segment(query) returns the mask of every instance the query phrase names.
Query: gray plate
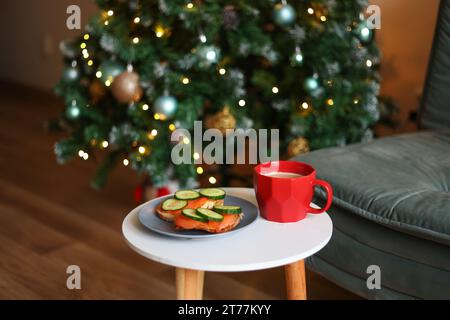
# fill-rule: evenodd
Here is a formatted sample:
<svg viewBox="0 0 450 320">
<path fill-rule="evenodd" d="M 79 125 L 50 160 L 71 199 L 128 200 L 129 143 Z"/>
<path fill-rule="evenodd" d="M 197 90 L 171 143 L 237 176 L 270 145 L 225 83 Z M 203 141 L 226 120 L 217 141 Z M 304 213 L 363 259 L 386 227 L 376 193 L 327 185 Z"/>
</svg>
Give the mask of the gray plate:
<svg viewBox="0 0 450 320">
<path fill-rule="evenodd" d="M 173 198 L 173 194 L 167 196 L 151 200 L 142 207 L 139 212 L 139 221 L 147 228 L 155 232 L 169 236 L 183 238 L 205 238 L 218 237 L 231 234 L 243 229 L 255 221 L 258 216 L 258 210 L 256 206 L 247 200 L 233 196 L 227 195 L 224 200 L 225 205 L 229 205 L 240 206 L 244 215 L 242 221 L 233 230 L 223 233 L 213 234 L 198 230 L 177 230 L 172 222 L 164 221 L 155 214 L 155 208 L 166 199 Z"/>
</svg>

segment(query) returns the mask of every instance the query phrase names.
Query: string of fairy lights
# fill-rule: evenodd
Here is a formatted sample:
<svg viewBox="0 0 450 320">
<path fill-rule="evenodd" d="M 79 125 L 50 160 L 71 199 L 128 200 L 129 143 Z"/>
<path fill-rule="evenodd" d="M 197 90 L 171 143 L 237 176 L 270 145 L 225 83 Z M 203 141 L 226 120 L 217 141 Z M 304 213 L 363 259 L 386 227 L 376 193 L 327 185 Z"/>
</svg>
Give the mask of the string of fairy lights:
<svg viewBox="0 0 450 320">
<path fill-rule="evenodd" d="M 200 46 L 191 51 L 201 54 L 207 65 L 214 65 L 219 75 L 224 76 L 228 73 L 226 67 L 220 64 L 221 53 L 219 48 L 209 43 L 204 31 L 198 30 Z M 274 6 L 274 21 L 281 26 L 288 28 L 294 23 L 297 14 L 292 6 L 283 0 Z M 112 86 L 116 77 L 125 71 L 124 69 L 104 64 L 100 64 L 94 75 L 107 88 Z M 89 42 L 91 35 L 85 32 L 79 45 L 82 56 L 88 68 L 92 68 L 96 65 L 94 59 L 89 50 Z M 356 27 L 358 36 L 363 43 L 370 41 L 373 36 L 373 32 L 366 24 L 357 22 L 347 28 L 347 32 L 353 32 Z M 318 23 L 325 23 L 329 20 L 327 10 L 319 6 L 311 6 L 306 8 L 306 13 L 317 18 Z M 156 22 L 152 29 L 156 38 L 168 38 L 171 34 L 171 28 Z M 151 155 L 151 146 L 134 142 L 133 146 L 139 155 L 135 159 L 139 162 L 143 157 Z M 296 43 L 294 52 L 290 62 L 294 66 L 304 64 L 304 58 L 300 43 Z M 304 87 L 309 91 L 315 91 L 319 86 L 319 75 L 315 73 L 304 80 Z M 114 9 L 102 11 L 101 18 L 105 27 L 109 26 L 115 15 Z M 81 111 L 75 100 L 74 100 L 68 107 L 67 112 L 72 119 L 78 117 Z M 177 100 L 165 92 L 163 106 L 172 105 L 176 110 Z M 170 118 L 165 112 L 154 111 L 153 118 L 158 121 L 164 121 Z M 96 145 L 101 149 L 107 149 L 111 143 L 107 140 L 92 141 L 92 145 Z M 299 108 L 306 111 L 312 107 L 311 102 L 307 99 L 299 102 Z M 179 81 L 184 85 L 192 84 L 192 79 L 187 75 L 182 75 Z M 142 42 L 140 36 L 130 36 L 130 45 L 138 45 Z M 155 139 L 158 134 L 157 129 L 149 129 L 147 137 L 151 141 Z M 80 149 L 77 154 L 81 159 L 88 160 L 90 155 L 86 150 Z M 131 22 L 137 25 L 142 23 L 143 18 L 137 15 L 131 18 Z M 243 96 L 237 100 L 238 107 L 244 107 L 248 104 Z M 148 103 L 142 101 L 139 106 L 144 112 L 151 109 Z M 186 11 L 194 10 L 196 5 L 190 1 L 185 4 Z M 171 132 L 175 131 L 178 127 L 171 121 L 166 128 Z M 325 102 L 327 106 L 332 107 L 335 103 L 333 97 L 329 97 Z M 370 59 L 365 59 L 366 68 L 373 68 L 374 62 Z M 272 85 L 271 90 L 272 94 L 276 95 L 280 93 L 280 88 Z M 127 156 L 122 161 L 123 166 L 127 167 L 132 162 Z M 202 175 L 205 171 L 200 165 L 195 168 L 198 175 Z M 71 72 L 76 72 L 77 61 L 73 59 Z M 218 180 L 213 176 L 209 176 L 208 181 L 214 185 Z M 194 151 L 192 156 L 195 160 L 199 159 L 200 155 Z M 181 143 L 190 144 L 189 138 L 184 137 Z M 359 104 L 359 98 L 354 97 L 353 104 Z M 68 78 L 76 78 L 77 74 L 68 74 Z M 325 81 L 329 86 L 333 85 L 331 80 Z M 130 101 L 131 105 L 138 101 Z M 362 17 L 359 18 L 364 21 Z"/>
</svg>

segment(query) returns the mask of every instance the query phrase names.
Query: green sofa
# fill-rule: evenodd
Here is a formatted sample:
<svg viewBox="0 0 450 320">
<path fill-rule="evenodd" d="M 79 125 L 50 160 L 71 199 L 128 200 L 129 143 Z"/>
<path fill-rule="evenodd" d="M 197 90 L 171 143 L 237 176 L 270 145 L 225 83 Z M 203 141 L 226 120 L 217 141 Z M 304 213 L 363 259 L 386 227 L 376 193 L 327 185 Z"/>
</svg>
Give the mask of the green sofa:
<svg viewBox="0 0 450 320">
<path fill-rule="evenodd" d="M 308 267 L 341 286 L 363 297 L 371 299 L 450 299 L 450 6 L 450 0 L 441 0 L 438 19 L 419 118 L 420 132 L 378 139 L 371 142 L 315 151 L 295 158 L 295 160 L 309 163 L 317 169 L 318 177 L 331 183 L 336 194 L 329 212 L 334 224 L 333 236 L 329 244 L 320 252 L 307 260 Z M 381 289 L 369 289 L 366 282 L 371 273 L 366 269 L 371 265 L 378 265 L 381 271 Z M 324 198 L 324 192 L 317 190 L 318 201 Z"/>
</svg>

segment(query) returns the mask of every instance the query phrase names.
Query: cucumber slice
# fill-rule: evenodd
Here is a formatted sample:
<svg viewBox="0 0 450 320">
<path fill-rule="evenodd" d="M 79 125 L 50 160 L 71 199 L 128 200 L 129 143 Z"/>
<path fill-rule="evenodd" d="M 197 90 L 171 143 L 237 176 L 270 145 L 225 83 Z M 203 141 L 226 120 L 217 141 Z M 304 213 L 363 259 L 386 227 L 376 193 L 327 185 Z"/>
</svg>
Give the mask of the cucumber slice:
<svg viewBox="0 0 450 320">
<path fill-rule="evenodd" d="M 237 206 L 218 205 L 215 205 L 214 208 L 215 211 L 222 214 L 238 214 L 242 213 L 242 211 L 241 207 Z"/>
<path fill-rule="evenodd" d="M 179 210 L 183 208 L 187 205 L 187 201 L 183 200 L 172 199 L 168 199 L 164 201 L 162 205 L 162 209 L 168 211 L 172 211 Z"/>
<path fill-rule="evenodd" d="M 196 199 L 200 197 L 200 195 L 197 191 L 191 190 L 180 190 L 175 193 L 175 198 L 179 200 L 192 200 Z"/>
<path fill-rule="evenodd" d="M 217 200 L 224 199 L 225 197 L 225 191 L 222 190 L 217 188 L 207 188 L 203 189 L 200 189 L 199 193 L 203 196 L 207 197 L 208 198 Z"/>
<path fill-rule="evenodd" d="M 189 218 L 197 221 L 204 222 L 209 221 L 206 218 L 198 214 L 197 214 L 196 210 L 192 209 L 183 209 L 182 212 L 183 215 Z"/>
<path fill-rule="evenodd" d="M 220 214 L 211 210 L 203 208 L 199 208 L 198 210 L 197 208 L 197 214 L 207 219 L 207 220 L 219 222 L 223 220 L 224 217 Z"/>
</svg>

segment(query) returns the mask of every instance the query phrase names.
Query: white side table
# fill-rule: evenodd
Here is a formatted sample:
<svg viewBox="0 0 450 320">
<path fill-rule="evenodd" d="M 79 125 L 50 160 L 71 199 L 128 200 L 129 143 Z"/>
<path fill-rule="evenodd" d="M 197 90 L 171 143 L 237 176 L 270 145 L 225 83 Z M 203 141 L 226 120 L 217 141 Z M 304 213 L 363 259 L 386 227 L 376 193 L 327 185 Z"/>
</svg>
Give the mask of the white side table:
<svg viewBox="0 0 450 320">
<path fill-rule="evenodd" d="M 147 229 L 138 222 L 139 206 L 129 213 L 123 222 L 122 231 L 127 242 L 132 249 L 147 258 L 176 268 L 177 299 L 202 299 L 204 271 L 232 272 L 258 270 L 281 266 L 285 266 L 287 294 L 288 299 L 306 299 L 306 285 L 304 259 L 314 254 L 323 248 L 331 238 L 332 232 L 332 222 L 327 213 L 317 215 L 309 214 L 306 219 L 295 223 L 281 223 L 271 222 L 259 217 L 254 223 L 240 231 L 230 235 L 217 238 L 188 240 L 162 236 Z M 244 198 L 256 204 L 256 200 L 253 189 L 247 188 L 224 188 L 228 194 Z"/>
</svg>

